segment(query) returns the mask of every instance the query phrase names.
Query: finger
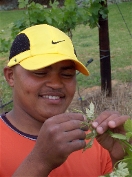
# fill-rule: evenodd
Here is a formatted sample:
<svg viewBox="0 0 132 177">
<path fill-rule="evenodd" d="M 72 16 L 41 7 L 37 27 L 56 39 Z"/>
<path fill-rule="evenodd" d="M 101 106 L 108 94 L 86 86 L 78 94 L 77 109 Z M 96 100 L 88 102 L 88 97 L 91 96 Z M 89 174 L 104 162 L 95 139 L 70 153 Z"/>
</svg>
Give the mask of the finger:
<svg viewBox="0 0 132 177">
<path fill-rule="evenodd" d="M 63 146 L 62 144 L 60 148 L 59 146 L 59 153 L 63 155 L 62 156 L 66 155 L 64 156 L 70 156 L 68 155 L 75 151 L 82 149 L 86 146 L 86 144 L 85 140 L 80 140 L 78 139 L 74 141 L 70 141 L 66 143 L 64 143 Z"/>
<path fill-rule="evenodd" d="M 68 132 L 69 131 L 77 129 L 82 129 L 80 130 L 87 131 L 88 129 L 88 127 L 86 126 L 82 126 L 82 121 L 78 120 L 70 120 L 66 122 L 64 122 L 60 124 L 59 125 L 62 131 Z"/>
<path fill-rule="evenodd" d="M 79 129 L 71 131 L 68 132 L 66 132 L 60 133 L 62 134 L 58 136 L 56 140 L 55 139 L 56 144 L 58 144 L 60 149 L 62 149 L 67 152 L 70 153 L 77 150 L 84 148 L 86 146 L 85 139 L 86 135 L 85 132 Z"/>
<path fill-rule="evenodd" d="M 103 120 L 103 122 L 102 122 L 97 126 L 96 131 L 100 134 L 102 134 L 110 128 L 109 126 L 109 122 L 113 124 L 114 125 L 115 123 L 115 121 L 120 119 L 120 117 L 116 114 L 112 114 L 112 115 Z M 114 128 L 116 127 L 113 126 L 113 127 Z"/>
<path fill-rule="evenodd" d="M 120 126 L 124 124 L 125 122 L 129 117 L 126 115 L 122 115 L 124 116 L 118 116 L 120 117 L 113 119 L 115 120 L 111 120 L 108 122 L 108 126 L 111 128 L 119 127 Z"/>
<path fill-rule="evenodd" d="M 101 114 L 93 121 L 97 123 L 94 123 L 94 126 L 95 128 L 103 122 L 107 120 L 112 119 L 112 116 L 116 116 L 114 115 L 120 116 L 119 112 L 115 111 L 105 111 L 101 113 Z"/>
<path fill-rule="evenodd" d="M 119 114 L 115 114 L 115 113 L 109 116 L 102 120 L 104 121 L 100 122 L 100 125 L 98 122 L 94 122 L 93 125 L 94 128 L 96 128 L 96 131 L 100 134 L 104 133 L 108 128 L 115 128 L 120 126 L 124 124 L 123 123 L 128 119 L 128 116 L 120 116 Z"/>
<path fill-rule="evenodd" d="M 97 133 L 101 134 L 105 132 L 108 128 L 109 127 L 108 122 L 115 119 L 117 117 L 119 117 L 119 113 L 114 111 L 105 111 L 99 115 L 94 121 L 92 124 L 92 126 L 96 129 Z"/>
<path fill-rule="evenodd" d="M 85 140 L 78 140 L 80 139 L 76 140 L 71 142 L 69 142 L 69 148 L 68 146 L 69 150 L 69 153 L 71 153 L 78 150 L 85 148 L 86 144 Z"/>
<path fill-rule="evenodd" d="M 66 141 L 71 142 L 77 140 L 85 140 L 86 136 L 86 133 L 83 131 L 79 129 L 78 129 L 68 132 L 67 133 L 66 131 L 64 136 Z"/>
<path fill-rule="evenodd" d="M 47 121 L 51 122 L 55 122 L 53 123 L 58 124 L 69 121 L 70 120 L 77 120 L 84 121 L 84 116 L 82 114 L 78 113 L 64 113 L 56 116 L 50 117 L 52 118 L 47 119 Z"/>
</svg>

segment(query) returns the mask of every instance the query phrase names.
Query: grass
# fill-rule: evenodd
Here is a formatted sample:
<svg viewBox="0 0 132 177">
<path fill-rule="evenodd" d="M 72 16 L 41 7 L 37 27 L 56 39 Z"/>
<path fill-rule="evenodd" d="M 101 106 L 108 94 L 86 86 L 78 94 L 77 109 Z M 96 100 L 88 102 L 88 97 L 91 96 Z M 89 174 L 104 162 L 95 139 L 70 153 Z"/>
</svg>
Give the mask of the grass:
<svg viewBox="0 0 132 177">
<path fill-rule="evenodd" d="M 120 13 L 116 4 L 113 4 L 108 6 L 109 10 L 109 15 L 108 19 L 109 25 L 109 33 L 110 45 L 111 61 L 111 65 L 112 79 L 116 79 L 124 82 L 125 81 L 131 81 L 132 79 L 131 75 L 132 73 L 132 68 L 130 67 L 128 70 L 127 66 L 131 66 L 132 66 L 132 7 L 132 2 L 124 2 L 126 3 L 122 3 L 118 4 L 119 7 L 122 13 L 122 15 Z M 100 71 L 99 50 L 99 45 L 98 30 L 97 28 L 93 29 L 91 29 L 87 26 L 79 26 L 74 33 L 74 39 L 73 37 L 74 44 L 78 54 L 78 57 L 82 59 L 85 64 L 88 59 L 93 58 L 94 62 L 88 66 L 89 69 L 91 74 L 90 77 L 86 78 L 84 83 L 84 79 L 80 75 L 79 80 L 79 84 L 84 86 L 85 87 L 97 85 L 100 85 Z M 130 34 L 127 28 L 127 27 L 129 28 L 130 32 Z M 123 21 L 122 16 L 123 15 L 124 19 Z M 120 72 L 118 72 L 119 70 L 118 69 L 120 68 Z"/>
<path fill-rule="evenodd" d="M 129 2 L 119 3 L 118 6 L 115 4 L 108 5 L 109 11 L 109 15 L 108 19 L 109 25 L 110 50 L 111 56 L 111 67 L 112 81 L 116 81 L 119 83 L 124 83 L 124 84 L 132 82 L 132 7 L 132 1 Z M 90 73 L 90 77 L 86 77 L 81 74 L 80 73 L 77 77 L 80 90 L 83 88 L 83 90 L 91 87 L 92 88 L 96 86 L 100 86 L 100 68 L 99 49 L 99 45 L 98 28 L 90 29 L 89 26 L 79 25 L 73 32 L 73 41 L 77 54 L 78 58 L 85 64 L 91 58 L 95 59 L 88 67 Z M 9 36 L 10 32 L 8 27 L 10 23 L 19 19 L 24 16 L 23 11 L 16 10 L 14 11 L 0 11 L 0 32 L 2 29 L 6 30 L 6 34 L 5 38 Z M 3 75 L 3 67 L 6 63 L 9 54 L 0 54 L 0 84 L 1 82 L 0 91 L 0 99 L 3 104 L 11 100 L 12 95 L 10 90 L 5 81 Z M 7 105 L 6 110 L 11 109 Z M 118 7 L 120 8 L 122 15 L 120 13 Z M 126 88 L 124 92 L 128 91 Z M 125 101 L 129 103 L 128 99 Z M 130 103 L 131 107 L 132 105 L 131 101 Z M 118 87 L 118 85 L 115 86 Z M 123 19 L 122 17 L 123 14 Z"/>
<path fill-rule="evenodd" d="M 9 11 L 0 11 L 0 32 L 2 30 L 6 30 L 7 31 L 7 35 L 11 34 L 10 33 L 9 28 L 10 24 L 14 22 L 15 21 L 19 20 L 20 19 L 25 15 L 23 10 L 11 10 Z"/>
<path fill-rule="evenodd" d="M 22 18 L 23 14 L 24 16 L 23 10 L 14 10 L 16 11 L 11 10 L 9 11 L 0 11 L 0 16 L 1 16 L 0 20 L 0 24 L 1 24 L 0 28 L 3 29 L 9 26 L 8 25 L 8 24 L 13 22 L 21 18 Z"/>
</svg>

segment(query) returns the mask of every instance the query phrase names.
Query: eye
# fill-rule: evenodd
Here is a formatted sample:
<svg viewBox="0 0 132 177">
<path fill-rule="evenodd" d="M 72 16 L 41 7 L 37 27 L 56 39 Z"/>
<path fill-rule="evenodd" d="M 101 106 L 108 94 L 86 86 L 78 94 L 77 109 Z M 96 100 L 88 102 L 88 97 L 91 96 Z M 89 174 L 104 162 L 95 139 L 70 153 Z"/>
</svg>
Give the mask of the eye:
<svg viewBox="0 0 132 177">
<path fill-rule="evenodd" d="M 46 76 L 47 72 L 33 72 L 34 75 L 41 77 Z"/>
<path fill-rule="evenodd" d="M 73 78 L 75 75 L 75 71 L 73 72 L 74 71 L 70 72 L 62 72 L 61 75 L 66 78 Z"/>
</svg>

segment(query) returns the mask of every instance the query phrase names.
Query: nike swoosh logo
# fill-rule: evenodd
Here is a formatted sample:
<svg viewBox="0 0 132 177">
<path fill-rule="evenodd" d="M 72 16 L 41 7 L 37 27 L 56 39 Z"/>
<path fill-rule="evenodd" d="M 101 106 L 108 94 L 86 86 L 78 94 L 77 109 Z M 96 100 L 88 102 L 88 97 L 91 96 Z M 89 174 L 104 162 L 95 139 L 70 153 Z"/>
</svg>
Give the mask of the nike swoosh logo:
<svg viewBox="0 0 132 177">
<path fill-rule="evenodd" d="M 53 41 L 52 39 L 52 44 L 56 44 L 64 41 L 66 40 L 57 41 Z"/>
</svg>

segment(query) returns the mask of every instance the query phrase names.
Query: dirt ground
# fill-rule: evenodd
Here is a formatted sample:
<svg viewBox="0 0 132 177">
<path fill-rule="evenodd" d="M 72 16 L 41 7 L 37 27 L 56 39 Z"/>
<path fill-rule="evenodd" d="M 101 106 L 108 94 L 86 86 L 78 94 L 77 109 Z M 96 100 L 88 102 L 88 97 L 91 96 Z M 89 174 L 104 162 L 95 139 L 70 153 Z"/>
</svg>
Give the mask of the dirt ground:
<svg viewBox="0 0 132 177">
<path fill-rule="evenodd" d="M 101 93 L 101 88 L 100 86 L 96 86 L 91 88 L 83 89 L 84 90 L 79 89 L 79 93 L 78 90 L 75 95 L 73 100 L 68 109 L 69 112 L 74 111 L 74 109 L 78 109 L 84 112 L 86 107 L 88 108 L 91 102 L 93 102 L 95 107 L 95 114 L 98 114 L 103 111 L 108 109 L 113 110 L 119 111 L 123 114 L 126 114 L 132 116 L 132 82 L 126 83 L 120 83 L 117 81 L 112 81 L 112 97 L 106 97 L 106 95 Z"/>
</svg>

